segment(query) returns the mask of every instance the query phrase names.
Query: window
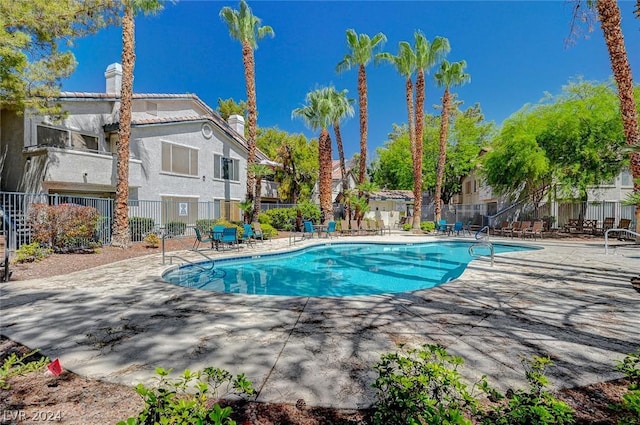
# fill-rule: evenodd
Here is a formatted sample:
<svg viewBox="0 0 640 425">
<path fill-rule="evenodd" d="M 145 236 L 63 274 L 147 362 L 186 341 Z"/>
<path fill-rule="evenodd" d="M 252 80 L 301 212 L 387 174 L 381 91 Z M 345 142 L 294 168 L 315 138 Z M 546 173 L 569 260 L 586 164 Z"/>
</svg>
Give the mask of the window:
<svg viewBox="0 0 640 425">
<path fill-rule="evenodd" d="M 158 114 L 158 104 L 156 103 L 147 101 L 145 107 L 146 105 L 146 112 L 151 115 L 157 116 Z"/>
<path fill-rule="evenodd" d="M 77 150 L 86 150 L 94 152 L 98 152 L 98 136 L 86 133 L 82 133 L 78 131 L 68 130 L 38 125 L 36 130 L 37 146 L 49 146 L 63 148 L 69 148 Z"/>
<path fill-rule="evenodd" d="M 184 146 L 163 142 L 162 143 L 162 171 L 179 174 L 194 176 L 198 176 L 198 150 Z"/>
<path fill-rule="evenodd" d="M 621 186 L 624 187 L 633 187 L 633 179 L 631 174 L 629 170 L 628 169 L 624 169 L 621 173 Z"/>
<path fill-rule="evenodd" d="M 221 155 L 214 155 L 214 178 L 235 181 L 239 181 L 239 161 L 234 159 L 222 157 Z"/>
<path fill-rule="evenodd" d="M 471 181 L 467 181 L 465 184 L 465 192 L 466 194 L 470 194 L 471 192 Z"/>
</svg>

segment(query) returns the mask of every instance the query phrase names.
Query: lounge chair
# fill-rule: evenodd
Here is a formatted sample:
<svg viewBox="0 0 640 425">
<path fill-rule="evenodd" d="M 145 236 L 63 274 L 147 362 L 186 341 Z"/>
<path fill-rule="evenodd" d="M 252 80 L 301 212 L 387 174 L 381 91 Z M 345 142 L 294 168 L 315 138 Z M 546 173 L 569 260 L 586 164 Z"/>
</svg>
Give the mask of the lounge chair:
<svg viewBox="0 0 640 425">
<path fill-rule="evenodd" d="M 631 223 L 631 219 L 620 219 L 620 220 L 616 229 L 624 229 L 628 230 Z M 624 237 L 626 233 L 624 232 L 612 232 L 610 233 L 612 237 L 620 238 L 624 238 Z"/>
<path fill-rule="evenodd" d="M 213 243 L 214 241 L 212 237 L 203 237 L 201 231 L 198 227 L 194 227 L 194 231 L 196 236 L 196 239 L 192 248 L 193 250 L 197 250 L 200 244 L 203 243 L 211 243 L 211 247 L 213 250 L 214 245 Z"/>
<path fill-rule="evenodd" d="M 531 227 L 530 229 L 524 229 L 522 232 L 522 237 L 531 236 L 535 239 L 536 235 L 539 235 L 542 240 L 542 233 L 544 226 L 544 222 L 542 221 L 535 221 Z"/>
<path fill-rule="evenodd" d="M 602 227 L 598 229 L 598 233 L 604 234 L 607 230 L 613 228 L 615 223 L 615 217 L 606 217 L 603 222 L 603 223 Z"/>
<path fill-rule="evenodd" d="M 253 222 L 253 227 L 254 239 L 256 240 L 260 239 L 263 243 L 264 241 L 264 236 L 263 231 L 259 222 L 255 222 L 254 224 Z"/>
<path fill-rule="evenodd" d="M 389 225 L 385 225 L 384 221 L 382 219 L 378 219 L 376 223 L 377 228 L 381 235 L 384 235 L 386 231 L 389 234 L 391 234 L 391 228 Z"/>
<path fill-rule="evenodd" d="M 358 230 L 356 229 L 352 229 L 350 226 L 350 221 L 342 218 L 341 222 L 341 226 L 340 233 L 343 234 L 352 235 Z"/>
<path fill-rule="evenodd" d="M 513 237 L 514 233 L 519 231 L 522 223 L 518 221 L 514 221 L 511 225 L 511 227 L 503 230 L 504 234 L 504 236 L 508 236 Z"/>
<path fill-rule="evenodd" d="M 525 231 L 529 231 L 531 228 L 531 221 L 522 221 L 518 230 L 512 230 L 512 236 L 515 235 L 520 236 L 518 237 L 523 237 Z"/>
<path fill-rule="evenodd" d="M 225 227 L 222 233 L 222 236 L 220 242 L 224 245 L 228 245 L 231 249 L 235 245 L 236 249 L 240 249 L 238 241 L 237 232 L 237 227 Z"/>
<path fill-rule="evenodd" d="M 365 219 L 361 221 L 361 229 L 367 234 L 372 234 L 370 235 L 376 234 L 378 233 L 378 229 L 377 229 L 373 220 L 367 219 Z"/>
<path fill-rule="evenodd" d="M 509 221 L 505 220 L 506 221 L 502 221 L 501 225 L 493 230 L 494 235 L 499 235 L 504 236 L 506 231 L 510 230 L 511 227 Z"/>
</svg>

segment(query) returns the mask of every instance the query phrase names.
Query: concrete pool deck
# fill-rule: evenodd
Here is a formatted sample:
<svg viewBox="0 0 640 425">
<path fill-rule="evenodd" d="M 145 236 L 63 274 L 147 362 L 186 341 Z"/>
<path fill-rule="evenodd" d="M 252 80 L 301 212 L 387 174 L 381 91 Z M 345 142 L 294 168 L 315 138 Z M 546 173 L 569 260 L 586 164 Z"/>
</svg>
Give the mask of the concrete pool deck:
<svg viewBox="0 0 640 425">
<path fill-rule="evenodd" d="M 485 373 L 491 383 L 501 389 L 524 387 L 525 381 L 519 355 L 549 355 L 555 364 L 548 372 L 554 388 L 577 386 L 620 377 L 614 370 L 615 362 L 640 347 L 640 295 L 628 281 L 640 273 L 640 249 L 622 249 L 615 255 L 605 255 L 603 241 L 526 240 L 493 237 L 492 242 L 533 244 L 545 249 L 496 255 L 494 267 L 486 260 L 473 261 L 460 278 L 439 287 L 407 293 L 361 297 L 325 298 L 258 296 L 216 293 L 173 286 L 159 278 L 166 268 L 159 253 L 61 276 L 0 284 L 0 334 L 59 359 L 63 367 L 81 375 L 129 385 L 151 381 L 158 365 L 178 372 L 212 366 L 247 375 L 258 391 L 257 401 L 294 403 L 303 398 L 308 405 L 347 408 L 369 407 L 376 393 L 370 386 L 377 376 L 372 367 L 384 352 L 396 351 L 396 344 L 439 343 L 466 361 L 462 373 L 472 383 Z M 412 243 L 455 239 L 397 232 L 390 235 L 333 238 L 330 242 L 378 241 Z M 290 249 L 288 239 L 278 239 L 240 250 L 241 255 Z M 208 251 L 213 257 L 238 255 L 237 251 L 221 253 Z M 186 258 L 202 258 L 193 252 L 179 252 Z M 295 248 L 319 242 L 315 239 L 295 244 Z"/>
</svg>

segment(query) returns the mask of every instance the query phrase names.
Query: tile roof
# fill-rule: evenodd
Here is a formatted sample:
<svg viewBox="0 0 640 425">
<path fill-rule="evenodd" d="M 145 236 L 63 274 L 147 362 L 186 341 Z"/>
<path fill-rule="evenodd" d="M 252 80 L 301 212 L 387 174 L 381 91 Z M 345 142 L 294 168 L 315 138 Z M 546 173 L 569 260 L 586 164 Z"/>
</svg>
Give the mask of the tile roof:
<svg viewBox="0 0 640 425">
<path fill-rule="evenodd" d="M 413 201 L 414 197 L 413 192 L 409 190 L 382 190 L 375 192 L 370 195 L 370 199 L 377 200 L 388 200 Z"/>
</svg>

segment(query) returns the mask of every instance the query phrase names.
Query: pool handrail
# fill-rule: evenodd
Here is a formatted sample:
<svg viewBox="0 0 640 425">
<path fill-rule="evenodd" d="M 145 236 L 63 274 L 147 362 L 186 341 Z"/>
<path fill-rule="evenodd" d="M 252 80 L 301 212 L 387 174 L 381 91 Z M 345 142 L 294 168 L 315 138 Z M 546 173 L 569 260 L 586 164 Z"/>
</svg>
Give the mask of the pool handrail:
<svg viewBox="0 0 640 425">
<path fill-rule="evenodd" d="M 489 238 L 489 231 L 490 229 L 488 225 L 486 225 L 477 231 L 474 236 L 476 240 L 484 240 Z M 483 235 L 483 234 L 486 229 L 486 235 Z"/>
<path fill-rule="evenodd" d="M 494 257 L 495 253 L 494 246 L 491 242 L 487 241 L 481 241 L 469 246 L 468 251 L 470 256 L 474 257 L 478 257 L 482 256 L 480 255 L 475 254 L 474 249 L 474 248 L 482 246 L 488 247 L 490 250 L 491 265 L 493 268 L 494 264 Z M 487 227 L 489 226 L 484 226 Z"/>
<path fill-rule="evenodd" d="M 604 237 L 605 241 L 605 255 L 608 255 L 608 234 L 611 232 L 622 232 L 630 234 L 636 237 L 636 239 L 640 238 L 640 233 L 627 229 L 623 228 L 611 228 L 613 229 L 608 229 L 605 233 Z"/>
<path fill-rule="evenodd" d="M 190 249 L 191 248 L 186 247 L 187 250 L 198 253 L 208 260 L 212 266 L 208 267 L 202 267 L 199 263 L 191 261 L 187 259 L 176 254 L 167 255 L 165 248 L 165 241 L 167 234 L 163 229 L 161 229 L 162 237 L 161 239 L 162 243 L 162 264 L 165 265 L 165 258 L 169 258 L 169 265 L 173 264 L 171 259 L 175 258 L 179 259 L 196 267 L 200 268 L 205 271 L 213 270 L 214 266 L 214 259 L 208 256 L 204 253 L 202 251 Z M 182 245 L 187 246 L 178 238 L 174 238 Z"/>
</svg>

